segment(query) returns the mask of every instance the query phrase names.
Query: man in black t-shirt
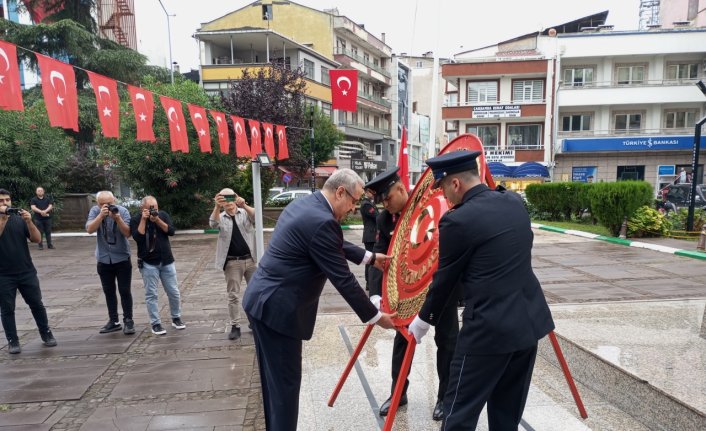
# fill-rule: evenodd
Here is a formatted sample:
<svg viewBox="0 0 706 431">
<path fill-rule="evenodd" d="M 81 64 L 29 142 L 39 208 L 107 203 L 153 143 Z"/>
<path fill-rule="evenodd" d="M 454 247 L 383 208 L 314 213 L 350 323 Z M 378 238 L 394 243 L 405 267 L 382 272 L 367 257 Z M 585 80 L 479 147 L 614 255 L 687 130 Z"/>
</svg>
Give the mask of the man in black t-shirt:
<svg viewBox="0 0 706 431">
<path fill-rule="evenodd" d="M 159 313 L 157 287 L 160 280 L 168 297 L 173 327 L 180 330 L 187 328 L 181 319 L 180 297 L 175 266 L 168 236 L 174 236 L 175 230 L 168 213 L 159 209 L 157 199 L 152 196 L 147 196 L 142 199 L 142 212 L 131 217 L 130 228 L 132 235 L 138 246 L 138 266 L 143 279 L 145 290 L 145 298 L 148 314 L 151 321 L 152 333 L 158 335 L 166 334 L 166 330 L 162 327 Z"/>
<path fill-rule="evenodd" d="M 21 350 L 15 322 L 15 302 L 18 290 L 32 312 L 44 345 L 48 347 L 54 347 L 57 343 L 48 325 L 48 317 L 41 298 L 41 292 L 36 270 L 32 261 L 27 243 L 27 239 L 34 243 L 41 241 L 41 234 L 33 223 L 29 212 L 21 209 L 16 213 L 6 214 L 12 205 L 10 192 L 4 189 L 0 189 L 0 312 L 2 324 L 9 346 L 8 351 L 12 354 L 19 354 Z"/>
<path fill-rule="evenodd" d="M 49 196 L 45 195 L 45 190 L 41 186 L 36 189 L 36 196 L 31 199 L 30 202 L 31 208 L 34 215 L 34 222 L 39 230 L 46 238 L 47 244 L 49 249 L 54 249 L 51 236 L 52 222 L 51 213 L 53 209 L 53 199 Z M 43 250 L 43 245 L 40 237 L 38 248 Z"/>
</svg>

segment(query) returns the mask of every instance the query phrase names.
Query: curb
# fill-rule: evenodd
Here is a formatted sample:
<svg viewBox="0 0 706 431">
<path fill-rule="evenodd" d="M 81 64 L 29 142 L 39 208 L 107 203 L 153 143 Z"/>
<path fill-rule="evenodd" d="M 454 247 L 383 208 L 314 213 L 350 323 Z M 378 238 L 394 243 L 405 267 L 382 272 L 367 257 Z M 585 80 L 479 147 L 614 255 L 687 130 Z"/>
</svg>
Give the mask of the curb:
<svg viewBox="0 0 706 431">
<path fill-rule="evenodd" d="M 706 253 L 692 250 L 683 250 L 661 245 L 611 237 L 574 230 L 566 229 L 535 223 L 531 223 L 532 228 L 543 230 L 551 232 L 560 233 L 613 243 L 616 244 L 632 247 L 648 249 L 655 251 L 682 256 L 702 260 L 706 260 Z"/>
</svg>

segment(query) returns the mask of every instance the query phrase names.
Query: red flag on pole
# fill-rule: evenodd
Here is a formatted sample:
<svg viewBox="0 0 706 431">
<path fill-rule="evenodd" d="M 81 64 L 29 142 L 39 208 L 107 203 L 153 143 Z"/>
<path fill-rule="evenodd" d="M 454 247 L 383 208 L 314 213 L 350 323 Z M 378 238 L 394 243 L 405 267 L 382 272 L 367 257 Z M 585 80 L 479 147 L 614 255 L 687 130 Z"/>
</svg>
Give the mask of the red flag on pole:
<svg viewBox="0 0 706 431">
<path fill-rule="evenodd" d="M 219 141 L 220 150 L 222 154 L 229 154 L 229 140 L 228 127 L 226 119 L 225 114 L 219 111 L 209 110 L 209 112 L 216 122 Z"/>
<path fill-rule="evenodd" d="M 119 138 L 119 98 L 116 81 L 104 76 L 90 71 L 86 71 L 89 77 L 96 99 L 98 115 L 101 124 L 103 136 L 111 138 Z"/>
<path fill-rule="evenodd" d="M 75 75 L 71 65 L 58 61 L 40 54 L 36 54 L 41 74 L 42 84 L 42 90 L 50 123 L 53 127 L 61 127 L 78 131 L 78 114 L 77 93 Z"/>
<path fill-rule="evenodd" d="M 279 161 L 285 160 L 289 158 L 288 151 L 286 132 L 285 126 L 281 125 L 276 125 L 276 133 L 278 137 L 278 146 L 279 144 L 278 153 L 278 157 L 277 157 Z"/>
<path fill-rule="evenodd" d="M 190 104 L 187 104 L 192 123 L 197 133 L 199 141 L 199 145 L 201 152 L 205 152 L 212 153 L 211 144 L 211 140 L 209 122 L 207 117 L 206 110 L 202 107 Z"/>
<path fill-rule="evenodd" d="M 137 132 L 136 140 L 140 141 L 155 142 L 155 138 L 153 128 L 154 102 L 152 92 L 141 88 L 128 85 L 128 90 L 130 95 L 133 108 Z"/>
<path fill-rule="evenodd" d="M 173 152 L 180 151 L 187 153 L 189 152 L 189 147 L 184 116 L 183 115 L 182 105 L 180 101 L 164 96 L 160 96 L 160 101 L 167 116 L 170 130 L 170 135 L 171 149 Z"/>
<path fill-rule="evenodd" d="M 332 108 L 346 111 L 357 112 L 358 70 L 329 70 L 332 96 Z"/>
<path fill-rule="evenodd" d="M 0 109 L 7 110 L 24 111 L 21 89 L 18 64 L 15 45 L 8 42 L 0 41 Z"/>
<path fill-rule="evenodd" d="M 266 152 L 271 159 L 275 159 L 275 147 L 274 140 L 273 125 L 269 123 L 262 123 L 264 131 L 264 143 Z"/>
<path fill-rule="evenodd" d="M 411 190 L 410 189 L 409 182 L 409 162 L 408 157 L 407 136 L 407 132 L 406 127 L 402 126 L 402 135 L 400 148 L 399 152 L 398 163 L 399 168 L 400 166 L 399 175 L 401 180 L 407 191 Z"/>
<path fill-rule="evenodd" d="M 250 148 L 248 144 L 247 137 L 245 131 L 245 127 L 243 118 L 231 115 L 231 119 L 233 123 L 233 127 L 235 135 L 235 149 L 237 157 L 251 157 L 251 153 Z"/>
<path fill-rule="evenodd" d="M 253 159 L 256 159 L 257 154 L 261 154 L 262 150 L 260 124 L 258 121 L 248 120 L 248 123 L 250 130 L 251 155 Z"/>
</svg>

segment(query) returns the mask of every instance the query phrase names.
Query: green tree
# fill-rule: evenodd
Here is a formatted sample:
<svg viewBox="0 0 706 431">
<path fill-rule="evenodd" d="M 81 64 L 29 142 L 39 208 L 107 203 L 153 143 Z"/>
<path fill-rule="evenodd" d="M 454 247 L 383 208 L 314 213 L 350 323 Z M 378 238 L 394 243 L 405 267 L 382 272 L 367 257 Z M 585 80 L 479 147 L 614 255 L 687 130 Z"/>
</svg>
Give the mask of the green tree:
<svg viewBox="0 0 706 431">
<path fill-rule="evenodd" d="M 232 187 L 247 173 L 240 170 L 238 161 L 233 154 L 221 154 L 219 150 L 215 124 L 210 125 L 212 145 L 214 149 L 212 153 L 202 153 L 197 145 L 198 137 L 190 121 L 186 121 L 190 145 L 190 153 L 179 153 L 170 151 L 168 122 L 157 95 L 163 95 L 210 109 L 216 108 L 202 88 L 193 82 L 177 79 L 174 86 L 157 82 L 153 79 L 147 79 L 144 86 L 155 94 L 154 130 L 157 139 L 155 143 L 135 142 L 136 124 L 132 115 L 121 115 L 121 139 L 97 138 L 96 142 L 106 159 L 115 166 L 140 196 L 153 195 L 158 199 L 161 208 L 170 213 L 176 226 L 182 228 L 205 224 L 216 193 L 223 187 Z M 132 111 L 124 101 L 121 108 L 121 112 Z M 188 112 L 183 112 L 185 118 L 189 118 Z"/>
</svg>

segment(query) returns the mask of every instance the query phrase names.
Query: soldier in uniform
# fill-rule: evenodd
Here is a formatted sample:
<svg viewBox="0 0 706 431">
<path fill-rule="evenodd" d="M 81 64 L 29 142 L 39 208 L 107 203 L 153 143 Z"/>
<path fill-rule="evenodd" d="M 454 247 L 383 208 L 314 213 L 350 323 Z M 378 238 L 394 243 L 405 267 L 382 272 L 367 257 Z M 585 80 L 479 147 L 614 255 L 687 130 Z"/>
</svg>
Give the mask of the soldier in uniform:
<svg viewBox="0 0 706 431">
<path fill-rule="evenodd" d="M 537 351 L 537 342 L 555 327 L 542 289 L 531 267 L 531 252 L 533 237 L 529 216 L 519 195 L 509 191 L 491 190 L 481 182 L 476 160 L 480 152 L 455 151 L 425 161 L 434 173 L 435 187 L 442 188 L 444 195 L 453 206 L 441 219 L 439 225 L 439 265 L 422 308 L 409 327 L 418 344 L 431 325 L 437 325 L 448 300 L 449 292 L 460 283 L 465 303 L 462 325 L 451 366 L 449 383 L 444 399 L 444 430 L 475 430 L 480 413 L 487 402 L 489 431 L 517 429 L 525 406 Z"/>
<path fill-rule="evenodd" d="M 381 211 L 377 218 L 378 238 L 373 249 L 376 253 L 387 253 L 397 221 L 409 197 L 408 193 L 398 174 L 399 166 L 380 174 L 365 185 L 366 189 L 374 194 L 376 202 L 382 202 L 385 209 Z M 457 309 L 458 293 L 450 292 L 455 299 L 448 302 L 448 306 L 444 308 L 437 325 L 434 339 L 437 346 L 437 371 L 439 378 L 439 384 L 436 403 L 432 416 L 434 420 L 441 420 L 443 416 L 443 399 L 449 379 L 449 369 L 457 337 L 459 331 Z M 393 393 L 401 367 L 408 341 L 398 332 L 394 339 L 391 372 L 392 377 L 391 392 Z M 382 272 L 374 268 L 370 268 L 370 300 L 379 307 L 382 293 Z M 392 395 L 381 405 L 379 412 L 380 416 L 387 416 L 390 407 Z M 407 405 L 407 390 L 409 383 L 407 379 L 399 406 Z"/>
</svg>

